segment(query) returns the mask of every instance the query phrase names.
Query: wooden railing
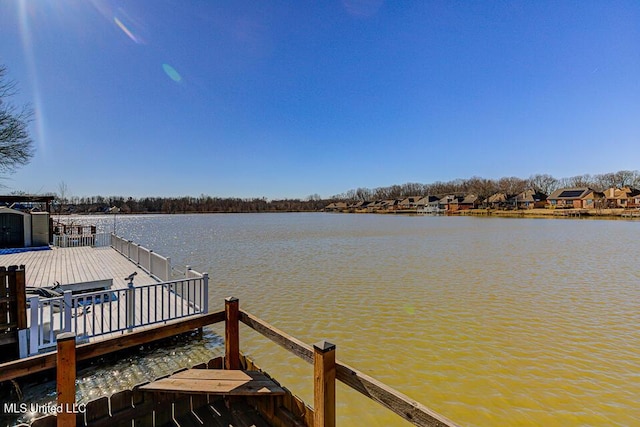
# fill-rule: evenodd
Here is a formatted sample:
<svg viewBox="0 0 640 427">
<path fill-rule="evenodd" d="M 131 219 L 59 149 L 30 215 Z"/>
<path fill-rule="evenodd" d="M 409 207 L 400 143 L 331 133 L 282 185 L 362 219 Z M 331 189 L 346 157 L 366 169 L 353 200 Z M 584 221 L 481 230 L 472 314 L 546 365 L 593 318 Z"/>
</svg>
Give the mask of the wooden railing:
<svg viewBox="0 0 640 427">
<path fill-rule="evenodd" d="M 456 424 L 403 394 L 365 374 L 335 359 L 335 345 L 324 341 L 310 346 L 283 332 L 243 310 L 239 310 L 239 320 L 259 333 L 305 361 L 314 364 L 314 404 L 315 420 L 314 427 L 324 427 L 335 426 L 335 393 L 327 389 L 327 383 L 330 388 L 335 378 L 374 401 L 386 407 L 404 419 L 418 426 L 441 427 L 454 427 Z M 227 306 L 234 303 L 227 300 Z M 233 353 L 227 357 L 237 357 Z"/>
<path fill-rule="evenodd" d="M 26 334 L 27 322 L 26 314 L 25 271 L 25 265 L 15 266 L 0 267 L 0 347 L 4 353 L 1 357 L 7 356 L 12 357 L 19 355 L 19 344 Z"/>
<path fill-rule="evenodd" d="M 356 391 L 386 407 L 404 419 L 417 426 L 438 427 L 456 427 L 456 424 L 403 394 L 365 374 L 335 359 L 335 345 L 324 341 L 310 346 L 283 332 L 240 308 L 237 298 L 228 298 L 225 302 L 225 310 L 193 317 L 177 323 L 164 325 L 151 329 L 143 330 L 97 342 L 78 345 L 75 355 L 77 362 L 87 360 L 117 351 L 138 346 L 145 343 L 173 336 L 220 322 L 225 321 L 225 349 L 224 368 L 229 369 L 238 369 L 244 367 L 242 356 L 239 349 L 239 322 L 243 323 L 305 361 L 314 364 L 314 409 L 308 411 L 302 410 L 292 424 L 319 427 L 335 427 L 335 379 L 339 380 Z M 56 367 L 56 353 L 49 354 L 8 363 L 0 364 L 0 382 L 39 372 Z M 71 387 L 75 380 L 66 375 L 67 387 Z M 68 366 L 62 365 L 62 370 Z"/>
</svg>

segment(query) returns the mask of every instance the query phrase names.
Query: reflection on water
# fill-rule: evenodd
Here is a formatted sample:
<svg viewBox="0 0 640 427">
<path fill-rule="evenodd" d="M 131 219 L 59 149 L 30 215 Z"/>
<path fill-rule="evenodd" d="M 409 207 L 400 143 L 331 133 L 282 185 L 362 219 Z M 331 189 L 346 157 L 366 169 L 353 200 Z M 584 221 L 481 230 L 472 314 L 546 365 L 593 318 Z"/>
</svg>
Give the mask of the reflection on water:
<svg viewBox="0 0 640 427">
<path fill-rule="evenodd" d="M 638 222 L 555 219 L 529 219 L 453 217 L 411 217 L 388 215 L 295 214 L 243 214 L 239 215 L 117 216 L 118 233 L 171 258 L 174 265 L 190 264 L 196 270 L 210 272 L 210 308 L 222 309 L 224 296 L 239 296 L 241 307 L 310 344 L 325 338 L 337 344 L 337 358 L 388 384 L 460 424 L 472 426 L 517 425 L 573 426 L 637 425 L 640 412 L 640 330 L 640 286 Z M 241 349 L 307 402 L 312 402 L 312 368 L 244 327 L 241 331 Z M 339 425 L 407 425 L 404 421 L 341 385 L 337 392 Z M 97 217 L 104 229 L 112 230 L 114 217 Z M 114 390 L 108 373 L 102 373 L 106 380 L 99 392 Z M 181 345 L 183 353 L 203 344 Z M 126 365 L 115 368 L 120 372 L 128 371 Z"/>
<path fill-rule="evenodd" d="M 194 333 L 161 341 L 157 343 L 145 345 L 113 355 L 103 357 L 92 361 L 90 365 L 80 365 L 76 378 L 76 397 L 78 403 L 86 403 L 94 399 L 128 389 L 135 385 L 172 373 L 178 369 L 193 366 L 224 354 L 224 341 L 219 335 L 205 329 L 201 340 Z M 23 383 L 20 392 L 23 396 L 19 396 L 15 389 L 0 396 L 1 402 L 22 402 L 27 404 L 54 405 L 57 397 L 55 379 L 55 372 L 50 372 L 50 378 L 40 376 L 39 381 Z M 14 425 L 21 422 L 29 422 L 38 417 L 45 415 L 40 413 L 26 413 L 19 416 L 6 416 L 0 419 L 0 425 Z"/>
</svg>

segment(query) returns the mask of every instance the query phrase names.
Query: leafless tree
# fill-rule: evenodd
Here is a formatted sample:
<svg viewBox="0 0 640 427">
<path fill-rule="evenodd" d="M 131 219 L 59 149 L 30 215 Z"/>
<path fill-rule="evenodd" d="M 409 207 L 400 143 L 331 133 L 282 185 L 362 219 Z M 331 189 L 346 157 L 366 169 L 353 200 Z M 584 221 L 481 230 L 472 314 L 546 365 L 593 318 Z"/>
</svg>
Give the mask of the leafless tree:
<svg viewBox="0 0 640 427">
<path fill-rule="evenodd" d="M 33 156 L 33 142 L 28 131 L 28 125 L 32 119 L 33 113 L 31 109 L 27 106 L 18 108 L 7 100 L 17 93 L 16 82 L 6 79 L 6 67 L 0 64 L 0 173 L 13 173 L 17 167 L 25 165 L 30 161 Z"/>
<path fill-rule="evenodd" d="M 528 185 L 534 189 L 543 193 L 549 195 L 559 188 L 559 181 L 551 175 L 547 174 L 535 174 L 537 175 L 532 175 L 529 179 Z"/>
</svg>

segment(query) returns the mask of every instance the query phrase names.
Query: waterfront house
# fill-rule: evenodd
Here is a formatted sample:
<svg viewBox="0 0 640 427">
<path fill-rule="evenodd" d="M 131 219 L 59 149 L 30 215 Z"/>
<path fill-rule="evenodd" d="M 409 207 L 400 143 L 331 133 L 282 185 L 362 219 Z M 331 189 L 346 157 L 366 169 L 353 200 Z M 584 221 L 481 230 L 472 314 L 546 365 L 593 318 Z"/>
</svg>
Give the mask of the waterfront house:
<svg viewBox="0 0 640 427">
<path fill-rule="evenodd" d="M 400 209 L 406 210 L 411 209 L 416 209 L 418 201 L 421 199 L 419 196 L 412 196 L 406 198 L 399 202 L 398 207 Z"/>
<path fill-rule="evenodd" d="M 455 195 L 447 195 L 443 197 L 438 201 L 438 207 L 441 211 L 452 212 L 456 211 L 458 202 L 463 198 Z"/>
<path fill-rule="evenodd" d="M 503 209 L 507 207 L 507 201 L 509 197 L 506 193 L 499 192 L 492 195 L 485 200 L 485 204 L 486 204 L 488 208 L 495 209 Z"/>
<path fill-rule="evenodd" d="M 383 210 L 392 211 L 396 211 L 398 208 L 400 201 L 396 199 L 388 199 L 383 202 L 382 207 Z"/>
<path fill-rule="evenodd" d="M 555 191 L 547 199 L 549 207 L 554 208 L 594 209 L 600 207 L 600 202 L 604 200 L 604 193 L 598 192 L 588 187 L 577 187 L 575 188 L 563 188 Z"/>
<path fill-rule="evenodd" d="M 474 194 L 467 194 L 463 199 L 458 201 L 457 206 L 458 210 L 462 211 L 463 210 L 475 209 L 476 208 L 480 205 L 480 200 L 478 196 Z"/>
<path fill-rule="evenodd" d="M 366 208 L 367 210 L 367 212 L 371 213 L 379 211 L 383 206 L 383 201 L 381 200 L 376 200 L 374 201 L 369 203 Z"/>
<path fill-rule="evenodd" d="M 347 204 L 344 202 L 333 202 L 325 207 L 325 211 L 330 212 L 341 212 L 347 209 Z"/>
<path fill-rule="evenodd" d="M 425 208 L 429 207 L 436 208 L 438 207 L 438 203 L 440 199 L 439 197 L 429 195 L 431 196 L 426 196 L 421 198 L 416 204 L 418 208 Z"/>
<path fill-rule="evenodd" d="M 547 195 L 543 193 L 533 189 L 528 189 L 513 197 L 513 205 L 518 209 L 522 209 L 545 208 L 547 201 Z"/>
<path fill-rule="evenodd" d="M 606 208 L 635 208 L 640 206 L 637 202 L 640 198 L 640 190 L 628 187 L 617 188 L 614 187 L 607 189 L 604 193 Z"/>
</svg>

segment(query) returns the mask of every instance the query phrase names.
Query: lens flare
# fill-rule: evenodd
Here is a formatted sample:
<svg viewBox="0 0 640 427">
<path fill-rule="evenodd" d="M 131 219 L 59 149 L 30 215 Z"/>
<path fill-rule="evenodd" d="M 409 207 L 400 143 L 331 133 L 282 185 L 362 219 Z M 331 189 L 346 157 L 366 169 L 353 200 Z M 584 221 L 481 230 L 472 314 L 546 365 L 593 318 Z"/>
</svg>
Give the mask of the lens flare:
<svg viewBox="0 0 640 427">
<path fill-rule="evenodd" d="M 165 72 L 173 81 L 178 82 L 178 83 L 182 81 L 182 77 L 180 75 L 173 67 L 168 64 L 164 63 L 162 67 Z"/>
<path fill-rule="evenodd" d="M 134 42 L 139 44 L 140 42 L 130 30 L 116 17 L 114 17 L 114 21 L 117 26 Z"/>
</svg>

